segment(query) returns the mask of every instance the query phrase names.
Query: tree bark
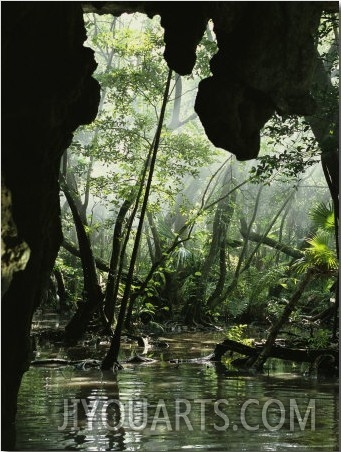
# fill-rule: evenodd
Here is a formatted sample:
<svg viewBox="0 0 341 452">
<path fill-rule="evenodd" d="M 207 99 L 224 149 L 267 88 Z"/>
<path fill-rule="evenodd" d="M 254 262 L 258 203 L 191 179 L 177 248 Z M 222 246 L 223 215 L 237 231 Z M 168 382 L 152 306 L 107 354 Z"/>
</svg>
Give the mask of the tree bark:
<svg viewBox="0 0 341 452">
<path fill-rule="evenodd" d="M 118 275 L 118 271 L 120 264 L 123 236 L 123 224 L 127 214 L 133 203 L 133 199 L 129 200 L 128 199 L 123 202 L 116 219 L 112 242 L 112 250 L 109 270 L 104 302 L 105 309 L 105 313 L 109 323 L 111 324 L 113 320 L 119 285 Z"/>
<path fill-rule="evenodd" d="M 68 297 L 67 296 L 66 287 L 65 289 L 64 279 L 62 274 L 59 270 L 55 269 L 54 269 L 53 273 L 55 277 L 57 284 L 57 293 L 59 297 L 60 310 L 63 311 L 67 310 L 67 306 L 66 301 Z"/>
<path fill-rule="evenodd" d="M 335 362 L 338 363 L 339 357 L 339 350 L 331 349 L 299 349 L 282 346 L 274 344 L 270 349 L 268 357 L 271 358 L 277 358 L 285 360 L 290 360 L 298 362 L 314 362 L 320 355 L 331 355 L 335 357 Z M 221 343 L 217 344 L 212 355 L 210 355 L 210 361 L 220 361 L 223 355 L 228 352 L 233 352 L 244 355 L 252 359 L 256 359 L 263 349 L 263 345 L 257 345 L 254 347 L 248 346 L 239 342 L 227 339 Z"/>
<path fill-rule="evenodd" d="M 210 310 L 220 294 L 225 282 L 226 270 L 225 262 L 226 236 L 229 225 L 233 214 L 236 195 L 236 190 L 231 193 L 232 175 L 232 166 L 228 165 L 223 176 L 220 189 L 220 198 L 216 205 L 212 230 L 212 238 L 209 250 L 200 269 L 201 276 L 198 280 L 195 292 L 191 294 L 184 309 L 185 315 L 185 322 L 189 324 L 193 323 L 204 323 L 205 313 L 205 301 L 207 310 Z M 217 261 L 219 258 L 219 277 L 215 289 L 209 298 L 207 296 L 207 284 L 209 276 Z"/>
<path fill-rule="evenodd" d="M 79 246 L 80 256 L 82 264 L 84 283 L 84 302 L 79 305 L 76 312 L 68 324 L 65 329 L 65 338 L 66 342 L 73 343 L 80 339 L 85 332 L 89 322 L 97 309 L 102 305 L 103 297 L 102 291 L 98 281 L 96 270 L 95 261 L 92 250 L 91 243 L 72 195 L 65 181 L 65 179 L 61 178 L 61 186 L 69 204 L 73 217 L 76 229 Z"/>
<path fill-rule="evenodd" d="M 217 212 L 222 209 L 221 223 L 222 223 L 220 235 L 218 251 L 219 261 L 219 277 L 215 288 L 213 292 L 210 296 L 207 301 L 207 305 L 208 309 L 212 309 L 219 303 L 221 294 L 222 294 L 225 284 L 227 272 L 226 265 L 226 239 L 230 222 L 231 222 L 233 214 L 235 209 L 235 205 L 237 196 L 237 192 L 236 191 L 231 194 L 231 196 L 225 200 L 220 201 L 223 204 L 217 206 Z"/>
<path fill-rule="evenodd" d="M 80 258 L 80 252 L 78 248 L 71 242 L 64 238 L 62 243 L 62 247 L 73 255 L 79 258 Z M 102 271 L 105 272 L 109 272 L 109 264 L 102 259 L 97 257 L 95 257 L 95 262 L 97 269 Z M 136 277 L 134 277 L 134 284 L 137 285 L 141 285 L 143 281 Z M 126 272 L 122 272 L 122 280 L 125 281 L 127 277 L 127 273 Z"/>
<path fill-rule="evenodd" d="M 171 80 L 172 70 L 169 70 L 158 125 L 153 143 L 152 152 L 148 154 L 148 157 L 146 163 L 146 167 L 149 166 L 149 172 L 146 185 L 145 192 L 141 209 L 140 218 L 137 230 L 129 268 L 128 275 L 115 330 L 111 343 L 110 348 L 102 363 L 101 370 L 110 370 L 118 360 L 118 356 L 120 348 L 121 337 L 127 306 L 131 292 L 131 288 L 136 258 L 139 247 L 141 234 L 142 234 L 144 218 L 146 212 L 156 160 L 163 124 L 165 112 L 168 100 L 169 89 Z"/>
<path fill-rule="evenodd" d="M 75 256 L 79 258 L 81 257 L 81 254 L 79 249 L 71 242 L 64 237 L 63 241 L 61 246 L 70 253 Z M 109 271 L 109 267 L 108 263 L 101 259 L 97 257 L 95 257 L 95 264 L 98 269 L 104 272 L 108 272 Z"/>
<path fill-rule="evenodd" d="M 248 365 L 256 369 L 257 370 L 261 370 L 266 360 L 270 355 L 276 339 L 279 332 L 283 326 L 288 320 L 291 313 L 293 312 L 305 289 L 309 283 L 313 275 L 313 270 L 309 269 L 299 284 L 296 290 L 289 301 L 280 317 L 277 321 L 272 327 L 269 334 L 266 342 L 262 350 L 258 356 L 254 359 L 250 359 Z"/>
<path fill-rule="evenodd" d="M 333 85 L 327 68 L 324 65 L 321 57 L 316 50 L 316 60 L 317 62 L 314 74 L 312 88 L 312 94 L 317 104 L 317 110 L 314 116 L 305 117 L 306 121 L 308 122 L 322 152 L 321 157 L 322 168 L 328 185 L 333 203 L 335 215 L 335 231 L 336 247 L 338 251 L 338 232 L 339 210 L 339 154 L 338 150 L 339 136 L 339 110 L 336 89 Z M 334 90 L 335 96 L 331 102 L 330 97 Z M 334 42 L 331 47 L 336 47 Z M 328 106 L 326 109 L 326 102 Z"/>
<path fill-rule="evenodd" d="M 280 251 L 296 259 L 301 259 L 304 255 L 300 250 L 294 248 L 279 242 L 275 240 L 265 236 L 265 237 L 261 235 L 251 231 L 247 231 L 245 222 L 241 219 L 241 227 L 240 231 L 243 237 L 247 237 L 249 241 L 257 242 L 263 244 Z"/>
</svg>

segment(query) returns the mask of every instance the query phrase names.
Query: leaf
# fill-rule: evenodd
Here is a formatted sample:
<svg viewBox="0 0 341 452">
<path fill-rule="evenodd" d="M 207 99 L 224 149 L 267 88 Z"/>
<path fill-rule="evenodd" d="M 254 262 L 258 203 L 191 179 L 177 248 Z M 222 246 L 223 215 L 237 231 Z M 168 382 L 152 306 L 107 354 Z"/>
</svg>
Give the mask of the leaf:
<svg viewBox="0 0 341 452">
<path fill-rule="evenodd" d="M 333 208 L 330 203 L 328 204 L 321 202 L 315 207 L 311 210 L 309 215 L 312 220 L 316 226 L 321 228 L 327 231 L 333 232 L 335 227 L 335 221 L 334 212 Z"/>
</svg>

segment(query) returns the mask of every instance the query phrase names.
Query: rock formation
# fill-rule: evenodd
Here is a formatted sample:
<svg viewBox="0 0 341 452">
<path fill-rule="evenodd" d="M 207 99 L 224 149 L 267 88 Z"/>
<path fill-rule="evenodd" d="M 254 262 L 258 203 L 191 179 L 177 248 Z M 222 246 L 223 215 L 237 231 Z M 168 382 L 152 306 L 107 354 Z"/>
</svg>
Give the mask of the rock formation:
<svg viewBox="0 0 341 452">
<path fill-rule="evenodd" d="M 12 449 L 14 445 L 14 425 L 17 395 L 23 373 L 28 367 L 30 355 L 30 331 L 32 316 L 45 288 L 62 240 L 60 217 L 58 175 L 61 156 L 71 141 L 73 132 L 81 124 L 89 123 L 95 118 L 99 101 L 99 87 L 92 74 L 96 67 L 93 52 L 82 45 L 86 38 L 81 8 L 87 12 L 120 14 L 139 11 L 151 16 L 159 13 L 165 32 L 165 58 L 170 67 L 180 74 L 189 74 L 194 66 L 196 47 L 204 32 L 208 20 L 213 19 L 219 50 L 211 62 L 212 77 L 201 81 L 195 108 L 211 141 L 216 145 L 234 153 L 241 160 L 255 157 L 259 149 L 259 131 L 274 112 L 304 114 L 311 113 L 314 105 L 309 95 L 310 81 L 314 64 L 313 39 L 323 5 L 337 11 L 337 2 L 209 2 L 3 2 L 2 7 L 3 129 L 2 158 L 3 192 L 3 296 L 2 319 L 3 449 Z"/>
</svg>

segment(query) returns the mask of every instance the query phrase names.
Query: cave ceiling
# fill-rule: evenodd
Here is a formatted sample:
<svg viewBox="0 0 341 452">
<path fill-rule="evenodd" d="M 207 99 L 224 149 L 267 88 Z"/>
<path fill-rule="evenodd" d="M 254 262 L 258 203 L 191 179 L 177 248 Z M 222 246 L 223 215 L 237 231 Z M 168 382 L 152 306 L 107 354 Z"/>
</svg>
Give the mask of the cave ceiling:
<svg viewBox="0 0 341 452">
<path fill-rule="evenodd" d="M 165 48 L 164 57 L 169 67 L 180 75 L 190 74 L 196 61 L 196 48 L 205 31 L 208 20 L 212 19 L 219 49 L 210 64 L 212 76 L 200 81 L 195 105 L 195 109 L 209 138 L 214 145 L 234 153 L 239 160 L 248 160 L 258 156 L 260 145 L 260 131 L 275 112 L 281 115 L 295 114 L 300 115 L 309 115 L 314 113 L 315 103 L 310 94 L 310 84 L 316 61 L 313 36 L 317 29 L 322 11 L 338 11 L 338 2 L 133 2 L 82 2 L 84 12 L 119 15 L 126 13 L 141 12 L 149 16 L 160 15 L 164 34 Z"/>
</svg>

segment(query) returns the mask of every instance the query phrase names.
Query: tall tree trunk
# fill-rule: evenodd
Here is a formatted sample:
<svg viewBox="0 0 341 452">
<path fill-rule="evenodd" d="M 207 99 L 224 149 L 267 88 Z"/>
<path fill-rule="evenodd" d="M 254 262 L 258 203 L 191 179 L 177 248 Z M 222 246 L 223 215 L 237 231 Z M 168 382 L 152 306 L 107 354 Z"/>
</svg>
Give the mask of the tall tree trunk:
<svg viewBox="0 0 341 452">
<path fill-rule="evenodd" d="M 230 164 L 225 171 L 221 185 L 221 200 L 217 203 L 213 221 L 211 242 L 209 250 L 201 267 L 200 270 L 201 275 L 197 283 L 195 293 L 190 295 L 189 299 L 185 308 L 186 317 L 185 318 L 186 323 L 199 323 L 204 321 L 204 312 L 207 295 L 207 291 L 208 279 L 216 263 L 222 245 L 223 246 L 226 239 L 226 235 L 227 227 L 230 221 L 228 207 L 230 203 L 230 197 L 226 195 L 230 192 L 230 186 L 232 178 L 232 168 Z"/>
<path fill-rule="evenodd" d="M 181 121 L 180 118 L 181 107 L 182 95 L 182 79 L 181 75 L 175 73 L 175 94 L 173 107 L 172 116 L 170 123 L 168 127 L 171 131 L 181 127 L 190 121 L 194 120 L 198 116 L 195 112 L 189 115 L 188 117 Z"/>
<path fill-rule="evenodd" d="M 236 191 L 231 194 L 231 196 L 222 202 L 221 206 L 218 205 L 218 209 L 222 209 L 220 238 L 219 243 L 218 249 L 219 261 L 219 277 L 215 288 L 213 292 L 208 299 L 207 304 L 208 309 L 214 309 L 220 301 L 220 297 L 223 291 L 225 284 L 227 272 L 226 265 L 226 242 L 228 231 L 229 225 L 232 219 L 235 208 L 235 206 L 237 195 Z"/>
<path fill-rule="evenodd" d="M 70 343 L 75 342 L 80 339 L 85 332 L 89 322 L 92 317 L 94 312 L 101 306 L 103 299 L 103 295 L 97 277 L 95 261 L 89 237 L 85 229 L 82 219 L 72 195 L 66 183 L 65 179 L 61 176 L 61 186 L 69 204 L 73 217 L 76 229 L 79 246 L 80 256 L 82 264 L 84 283 L 84 302 L 79 305 L 76 312 L 68 324 L 65 329 L 65 340 Z"/>
<path fill-rule="evenodd" d="M 131 288 L 136 259 L 143 227 L 144 217 L 146 212 L 156 160 L 163 124 L 166 107 L 168 100 L 169 90 L 172 74 L 172 70 L 169 70 L 160 115 L 158 126 L 153 143 L 153 147 L 150 161 L 150 165 L 148 165 L 149 161 L 149 154 L 147 159 L 146 166 L 149 166 L 149 172 L 147 180 L 143 202 L 141 209 L 140 217 L 129 267 L 128 276 L 123 296 L 116 326 L 109 350 L 102 363 L 101 370 L 108 370 L 112 368 L 118 360 L 118 356 L 120 348 L 121 338 L 127 306 L 131 292 Z"/>
<path fill-rule="evenodd" d="M 224 293 L 224 298 L 231 292 L 235 289 L 238 283 L 239 278 L 241 274 L 248 270 L 255 255 L 259 248 L 277 220 L 279 216 L 283 211 L 291 200 L 295 193 L 296 192 L 292 192 L 287 198 L 269 224 L 262 237 L 250 254 L 244 262 L 241 258 L 241 255 L 244 259 L 244 255 L 243 251 L 247 248 L 244 246 L 240 257 L 237 266 L 234 277 L 232 281 Z M 247 244 L 249 240 L 248 236 L 251 232 L 251 227 L 255 218 L 255 214 L 257 210 L 257 206 L 259 202 L 259 192 L 257 196 L 256 204 L 252 220 L 249 225 L 247 232 L 247 236 L 245 238 Z"/>
<path fill-rule="evenodd" d="M 335 220 L 335 239 L 337 256 L 339 259 L 339 108 L 336 89 L 332 83 L 330 72 L 332 63 L 338 56 L 338 30 L 334 26 L 334 39 L 327 54 L 327 58 L 323 61 L 316 49 L 316 58 L 317 62 L 314 74 L 312 88 L 312 94 L 317 104 L 317 110 L 314 116 L 307 117 L 305 118 L 309 124 L 321 150 L 321 163 L 324 174 L 331 196 L 333 204 Z M 339 304 L 338 287 L 335 294 L 337 302 L 334 324 L 334 332 L 335 338 L 338 321 Z M 336 95 L 330 100 L 333 91 Z"/>
<path fill-rule="evenodd" d="M 169 129 L 173 130 L 179 127 L 180 121 L 181 98 L 182 96 L 182 79 L 181 75 L 175 73 L 175 93 L 174 102 L 171 121 L 169 125 Z"/>
<path fill-rule="evenodd" d="M 316 50 L 316 58 L 317 62 L 314 74 L 312 88 L 312 93 L 317 104 L 317 110 L 315 115 L 305 118 L 309 124 L 321 150 L 321 161 L 323 170 L 333 203 L 335 215 L 335 233 L 336 247 L 338 251 L 338 233 L 339 211 L 339 154 L 338 150 L 339 138 L 339 109 L 336 90 L 331 81 L 328 57 L 327 57 L 325 66 L 321 57 Z M 335 51 L 337 56 L 337 43 L 336 38 L 330 49 L 330 58 Z M 331 99 L 331 93 L 335 92 L 335 98 Z M 327 103 L 329 108 L 325 108 Z"/>
<path fill-rule="evenodd" d="M 242 264 L 244 260 L 245 256 L 247 252 L 248 242 L 248 238 L 246 238 L 243 244 L 243 247 L 240 253 L 238 261 L 233 278 L 230 284 L 225 290 L 223 294 L 221 294 L 220 299 L 216 298 L 216 303 L 224 300 L 228 294 L 232 292 L 235 288 L 238 282 L 240 274 L 242 270 Z M 258 209 L 263 186 L 260 186 L 258 190 L 256 199 L 253 212 L 252 217 L 249 224 L 247 230 L 249 234 L 256 217 Z"/>
<path fill-rule="evenodd" d="M 162 256 L 162 244 L 158 233 L 157 228 L 152 215 L 150 212 L 147 212 L 147 217 L 150 229 L 151 230 L 154 243 L 154 262 L 160 260 Z"/>
</svg>

